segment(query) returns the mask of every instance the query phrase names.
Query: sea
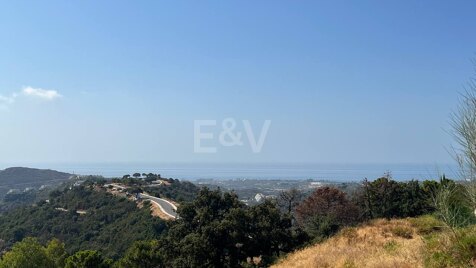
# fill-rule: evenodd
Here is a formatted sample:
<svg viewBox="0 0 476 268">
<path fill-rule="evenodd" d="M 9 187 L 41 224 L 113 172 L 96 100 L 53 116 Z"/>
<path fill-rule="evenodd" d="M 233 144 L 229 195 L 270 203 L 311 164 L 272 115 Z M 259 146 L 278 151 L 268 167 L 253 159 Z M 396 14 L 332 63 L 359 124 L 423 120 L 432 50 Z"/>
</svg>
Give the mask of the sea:
<svg viewBox="0 0 476 268">
<path fill-rule="evenodd" d="M 372 180 L 381 177 L 386 174 L 390 174 L 394 179 L 402 181 L 416 179 L 416 180 L 437 179 L 444 174 L 447 178 L 458 179 L 458 167 L 454 164 L 347 164 L 298 163 L 79 163 L 32 163 L 20 165 L 0 164 L 0 169 L 15 166 L 22 166 L 34 168 L 51 169 L 81 175 L 98 175 L 110 178 L 136 173 L 160 173 L 162 177 L 186 180 L 211 179 L 255 179 L 268 180 L 272 179 L 291 180 L 321 180 L 342 182 L 349 181 L 360 181 L 365 178 Z"/>
</svg>

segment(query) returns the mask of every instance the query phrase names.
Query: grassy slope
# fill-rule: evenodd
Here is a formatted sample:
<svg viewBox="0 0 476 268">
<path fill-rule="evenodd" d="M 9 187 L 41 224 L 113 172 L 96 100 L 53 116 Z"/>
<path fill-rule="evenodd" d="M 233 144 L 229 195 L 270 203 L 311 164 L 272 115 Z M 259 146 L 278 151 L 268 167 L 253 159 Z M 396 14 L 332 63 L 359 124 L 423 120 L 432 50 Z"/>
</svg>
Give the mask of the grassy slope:
<svg viewBox="0 0 476 268">
<path fill-rule="evenodd" d="M 314 245 L 289 255 L 272 267 L 276 268 L 295 267 L 424 267 L 424 255 L 425 245 L 424 241 L 416 229 L 409 220 L 376 220 L 357 228 L 347 228 L 343 230 L 336 236 L 320 244 Z"/>
</svg>

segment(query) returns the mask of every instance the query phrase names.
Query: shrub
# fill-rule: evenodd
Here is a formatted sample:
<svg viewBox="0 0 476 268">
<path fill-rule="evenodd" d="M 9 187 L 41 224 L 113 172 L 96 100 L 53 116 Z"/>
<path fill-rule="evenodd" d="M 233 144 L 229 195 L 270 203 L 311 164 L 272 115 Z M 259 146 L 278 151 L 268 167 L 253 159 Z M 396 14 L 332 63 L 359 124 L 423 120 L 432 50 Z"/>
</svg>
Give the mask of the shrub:
<svg viewBox="0 0 476 268">
<path fill-rule="evenodd" d="M 474 267 L 476 258 L 476 227 L 471 227 L 456 229 L 456 235 L 450 232 L 440 233 L 434 233 L 426 237 L 426 243 L 427 255 L 425 258 L 425 263 L 427 267 Z"/>
<path fill-rule="evenodd" d="M 458 252 L 458 256 L 461 258 L 464 263 L 468 263 L 475 262 L 476 260 L 476 227 L 471 227 L 473 228 L 466 228 L 460 231 L 460 237 L 458 242 L 454 244 L 454 249 Z"/>
</svg>

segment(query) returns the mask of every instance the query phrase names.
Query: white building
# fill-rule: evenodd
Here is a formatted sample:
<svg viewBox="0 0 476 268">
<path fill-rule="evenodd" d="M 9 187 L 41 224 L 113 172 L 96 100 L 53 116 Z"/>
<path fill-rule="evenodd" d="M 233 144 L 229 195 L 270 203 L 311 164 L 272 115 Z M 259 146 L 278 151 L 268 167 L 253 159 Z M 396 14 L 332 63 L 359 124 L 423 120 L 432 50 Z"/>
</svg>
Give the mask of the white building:
<svg viewBox="0 0 476 268">
<path fill-rule="evenodd" d="M 265 201 L 263 200 L 267 197 L 263 194 L 261 193 L 257 193 L 259 194 L 256 194 L 254 198 L 256 202 L 260 202 Z"/>
</svg>

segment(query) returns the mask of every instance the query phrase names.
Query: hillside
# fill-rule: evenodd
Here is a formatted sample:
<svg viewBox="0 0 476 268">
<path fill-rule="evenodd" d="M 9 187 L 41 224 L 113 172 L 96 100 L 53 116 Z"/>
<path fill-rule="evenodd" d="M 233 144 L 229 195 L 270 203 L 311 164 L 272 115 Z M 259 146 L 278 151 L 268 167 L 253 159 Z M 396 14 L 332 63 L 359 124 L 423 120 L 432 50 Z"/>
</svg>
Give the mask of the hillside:
<svg viewBox="0 0 476 268">
<path fill-rule="evenodd" d="M 100 190 L 95 190 L 90 186 L 80 186 L 60 191 L 56 190 L 50 194 L 48 202 L 43 201 L 33 206 L 27 206 L 7 212 L 0 216 L 0 251 L 2 251 L 2 243 L 7 248 L 26 237 L 32 236 L 37 238 L 42 242 L 57 238 L 66 243 L 66 251 L 71 252 L 88 249 L 100 250 L 107 257 L 118 257 L 136 240 L 156 239 L 166 227 L 164 222 L 158 218 L 151 217 L 150 208 L 146 207 L 138 209 L 136 203 L 123 198 L 119 198 Z"/>
<path fill-rule="evenodd" d="M 20 167 L 12 167 L 4 170 L 0 170 L 0 201 L 6 193 L 11 189 L 23 190 L 27 188 L 32 187 L 37 188 L 43 185 L 47 185 L 54 186 L 58 185 L 70 179 L 74 175 L 66 173 L 47 169 L 39 169 Z"/>
<path fill-rule="evenodd" d="M 68 180 L 73 175 L 67 173 L 46 169 L 39 169 L 20 167 L 12 167 L 0 171 L 0 186 L 4 186 L 6 185 L 10 186 L 14 185 L 43 184 L 59 182 Z"/>
<path fill-rule="evenodd" d="M 378 219 L 357 227 L 346 227 L 335 236 L 321 243 L 297 251 L 288 255 L 271 267 L 276 268 L 303 267 L 340 267 L 344 268 L 363 267 L 409 267 L 442 267 L 476 267 L 476 225 L 469 225 L 451 230 L 433 216 L 427 215 L 416 218 L 398 219 L 389 220 Z"/>
<path fill-rule="evenodd" d="M 421 236 L 417 234 L 417 229 L 413 226 L 409 220 L 376 220 L 357 228 L 347 228 L 343 230 L 336 236 L 320 244 L 314 245 L 299 251 L 292 253 L 272 267 L 277 268 L 300 267 L 414 267 L 424 267 L 424 258 L 423 254 L 425 245 Z"/>
</svg>

